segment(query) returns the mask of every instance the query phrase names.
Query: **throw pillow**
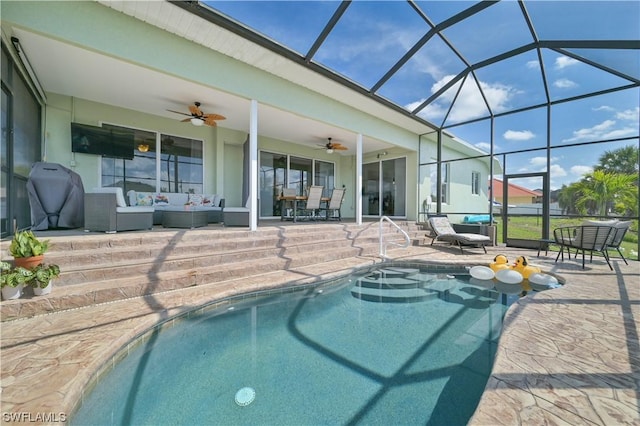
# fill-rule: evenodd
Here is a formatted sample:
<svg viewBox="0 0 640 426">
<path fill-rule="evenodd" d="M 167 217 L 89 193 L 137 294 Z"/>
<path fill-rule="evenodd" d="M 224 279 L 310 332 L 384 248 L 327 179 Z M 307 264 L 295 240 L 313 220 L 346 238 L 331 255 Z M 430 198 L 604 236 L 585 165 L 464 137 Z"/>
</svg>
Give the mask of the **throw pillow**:
<svg viewBox="0 0 640 426">
<path fill-rule="evenodd" d="M 203 195 L 201 194 L 189 194 L 189 204 L 195 206 L 202 206 L 203 204 Z"/>
<path fill-rule="evenodd" d="M 136 205 L 141 206 L 152 206 L 153 204 L 153 198 L 151 194 L 145 193 L 137 193 L 136 196 Z"/>
<path fill-rule="evenodd" d="M 166 195 L 158 193 L 158 195 L 157 193 L 154 200 L 154 204 L 159 205 L 168 205 L 169 203 L 168 197 Z"/>
<path fill-rule="evenodd" d="M 203 198 L 202 205 L 206 207 L 212 207 L 213 203 L 214 196 L 208 195 L 203 195 Z"/>
</svg>

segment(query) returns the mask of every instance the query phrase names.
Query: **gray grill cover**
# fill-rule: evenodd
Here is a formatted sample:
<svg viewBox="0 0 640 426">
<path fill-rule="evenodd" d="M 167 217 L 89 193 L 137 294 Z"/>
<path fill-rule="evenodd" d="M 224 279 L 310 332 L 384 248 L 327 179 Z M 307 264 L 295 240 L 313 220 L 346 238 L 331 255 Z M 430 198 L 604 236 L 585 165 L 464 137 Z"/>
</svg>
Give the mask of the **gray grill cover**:
<svg viewBox="0 0 640 426">
<path fill-rule="evenodd" d="M 33 230 L 46 230 L 50 228 L 76 228 L 84 226 L 84 190 L 81 178 L 77 173 L 59 164 L 53 163 L 39 162 L 32 165 L 27 184 L 27 188 L 31 211 L 31 222 Z"/>
</svg>

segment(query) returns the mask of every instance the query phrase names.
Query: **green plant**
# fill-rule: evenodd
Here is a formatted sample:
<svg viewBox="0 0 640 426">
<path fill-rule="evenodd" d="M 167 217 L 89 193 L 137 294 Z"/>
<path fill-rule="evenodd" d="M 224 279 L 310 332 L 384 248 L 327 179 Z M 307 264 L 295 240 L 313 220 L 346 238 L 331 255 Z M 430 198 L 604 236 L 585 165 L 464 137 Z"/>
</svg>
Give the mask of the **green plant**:
<svg viewBox="0 0 640 426">
<path fill-rule="evenodd" d="M 0 276 L 0 287 L 17 287 L 21 284 L 27 283 L 31 279 L 33 275 L 31 271 L 27 269 L 20 267 L 16 267 L 14 268 L 9 265 L 9 269 L 5 269 L 6 262 L 2 262 L 2 272 Z"/>
<path fill-rule="evenodd" d="M 58 265 L 54 264 L 40 264 L 33 268 L 29 271 L 31 275 L 28 279 L 27 284 L 32 287 L 46 288 L 50 281 L 60 276 L 60 269 Z"/>
<path fill-rule="evenodd" d="M 16 232 L 9 247 L 10 254 L 15 258 L 22 258 L 42 255 L 49 249 L 49 240 L 40 241 L 30 230 Z"/>
</svg>

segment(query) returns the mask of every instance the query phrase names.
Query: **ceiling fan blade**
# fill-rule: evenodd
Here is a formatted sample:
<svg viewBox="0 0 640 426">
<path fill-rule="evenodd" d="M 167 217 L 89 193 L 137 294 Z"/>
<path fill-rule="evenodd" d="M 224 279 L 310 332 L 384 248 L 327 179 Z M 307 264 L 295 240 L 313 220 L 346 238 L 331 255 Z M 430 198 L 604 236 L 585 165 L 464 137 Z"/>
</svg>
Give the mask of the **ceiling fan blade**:
<svg viewBox="0 0 640 426">
<path fill-rule="evenodd" d="M 207 125 L 214 127 L 218 126 L 215 120 L 208 117 L 204 119 L 204 123 Z"/>
<path fill-rule="evenodd" d="M 174 113 L 183 115 L 187 116 L 191 116 L 191 114 L 189 114 L 182 112 L 171 110 L 167 109 L 167 111 Z"/>
<path fill-rule="evenodd" d="M 333 144 L 332 149 L 337 150 L 348 150 L 348 148 L 342 145 L 338 144 Z"/>
<path fill-rule="evenodd" d="M 204 114 L 203 116 L 205 120 L 209 119 L 214 120 L 224 120 L 227 118 L 223 116 L 218 114 Z"/>
<path fill-rule="evenodd" d="M 189 110 L 193 116 L 199 117 L 203 116 L 203 114 L 199 107 L 196 105 L 191 105 L 187 108 L 189 108 Z"/>
<path fill-rule="evenodd" d="M 182 122 L 188 122 L 193 118 L 188 118 L 180 120 Z"/>
</svg>

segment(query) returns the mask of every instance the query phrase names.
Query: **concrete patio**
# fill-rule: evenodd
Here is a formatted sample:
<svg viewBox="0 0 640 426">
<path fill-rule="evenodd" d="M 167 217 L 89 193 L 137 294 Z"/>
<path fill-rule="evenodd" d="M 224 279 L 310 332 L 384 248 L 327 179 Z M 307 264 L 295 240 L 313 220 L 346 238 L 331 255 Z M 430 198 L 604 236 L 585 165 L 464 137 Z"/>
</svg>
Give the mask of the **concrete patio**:
<svg viewBox="0 0 640 426">
<path fill-rule="evenodd" d="M 524 254 L 544 270 L 562 276 L 567 281 L 563 288 L 527 295 L 513 305 L 507 313 L 492 374 L 471 424 L 481 425 L 572 424 L 612 425 L 617 424 L 640 424 L 640 345 L 639 341 L 640 295 L 640 265 L 637 261 L 626 265 L 619 259 L 612 260 L 614 271 L 610 271 L 603 259 L 597 258 L 582 271 L 579 261 L 554 262 L 556 252 L 536 258 L 536 251 L 488 246 L 488 255 L 479 250 L 466 250 L 462 256 L 459 250 L 441 245 L 428 246 L 428 240 L 405 249 L 389 250 L 388 255 L 395 259 L 414 259 L 436 263 L 452 263 L 464 265 L 489 264 L 498 253 L 505 253 L 510 260 Z M 53 424 L 67 421 L 85 393 L 110 367 L 115 355 L 125 353 L 131 339 L 144 333 L 158 323 L 207 303 L 236 294 L 267 289 L 278 289 L 292 282 L 302 284 L 342 275 L 354 268 L 381 262 L 376 255 L 362 255 L 317 263 L 217 282 L 73 309 L 2 323 L 1 349 L 2 423 L 15 424 L 27 421 L 37 424 Z"/>
</svg>

